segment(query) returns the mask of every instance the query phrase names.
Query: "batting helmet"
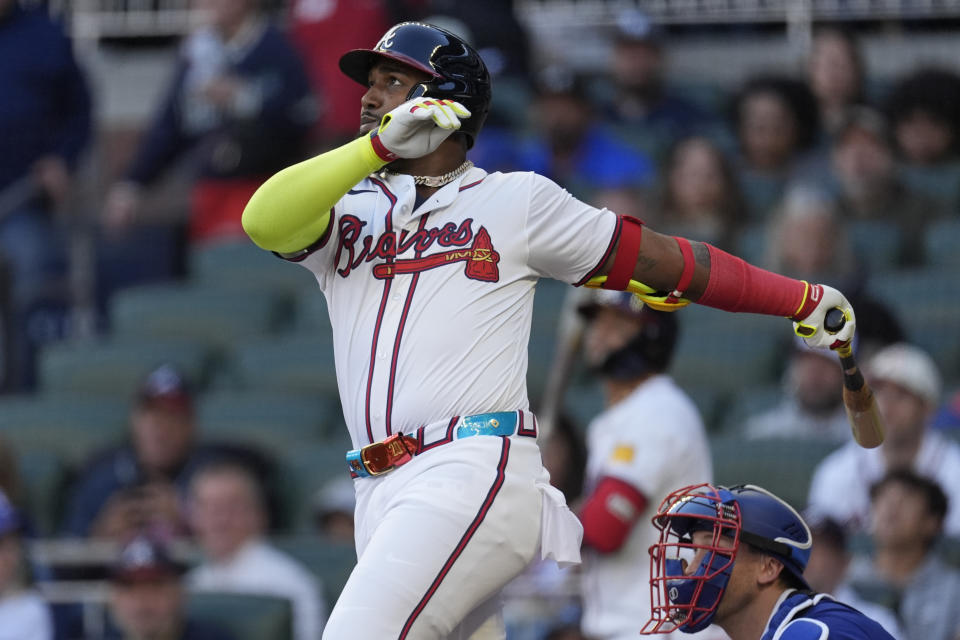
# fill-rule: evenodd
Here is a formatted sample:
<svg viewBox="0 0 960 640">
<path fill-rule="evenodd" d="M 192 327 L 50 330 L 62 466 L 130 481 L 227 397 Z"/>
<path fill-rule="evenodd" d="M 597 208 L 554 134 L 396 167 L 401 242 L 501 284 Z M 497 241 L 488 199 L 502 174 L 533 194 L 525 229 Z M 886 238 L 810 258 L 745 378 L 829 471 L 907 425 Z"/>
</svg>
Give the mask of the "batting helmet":
<svg viewBox="0 0 960 640">
<path fill-rule="evenodd" d="M 740 544 L 744 543 L 779 560 L 798 586 L 810 589 L 802 575 L 810 556 L 812 539 L 809 527 L 795 509 L 772 493 L 755 485 L 740 485 L 729 488 L 700 483 L 671 493 L 661 504 L 652 521 L 661 534 L 658 542 L 650 547 L 652 616 L 643 629 L 643 634 L 666 633 L 678 629 L 691 634 L 706 627 L 712 622 L 732 571 Z M 694 544 L 692 534 L 697 531 L 711 532 L 709 544 Z"/>
<path fill-rule="evenodd" d="M 388 59 L 430 74 L 431 79 L 413 88 L 406 98 L 410 99 L 422 96 L 455 100 L 470 110 L 472 115 L 463 121 L 459 131 L 467 135 L 468 145 L 472 146 L 488 114 L 492 97 L 490 75 L 480 55 L 461 38 L 450 32 L 429 24 L 417 22 L 402 22 L 389 29 L 372 49 L 350 50 L 339 59 L 339 67 L 347 76 L 367 87 L 369 71 L 377 61 Z"/>
<path fill-rule="evenodd" d="M 601 375 L 615 379 L 632 379 L 644 374 L 665 371 L 671 362 L 678 333 L 678 324 L 675 314 L 652 309 L 631 293 L 598 289 L 589 291 L 589 298 L 578 307 L 580 314 L 588 319 L 592 319 L 600 308 L 613 308 L 638 321 L 638 331 L 625 346 L 610 353 L 600 365 L 598 371 Z"/>
</svg>

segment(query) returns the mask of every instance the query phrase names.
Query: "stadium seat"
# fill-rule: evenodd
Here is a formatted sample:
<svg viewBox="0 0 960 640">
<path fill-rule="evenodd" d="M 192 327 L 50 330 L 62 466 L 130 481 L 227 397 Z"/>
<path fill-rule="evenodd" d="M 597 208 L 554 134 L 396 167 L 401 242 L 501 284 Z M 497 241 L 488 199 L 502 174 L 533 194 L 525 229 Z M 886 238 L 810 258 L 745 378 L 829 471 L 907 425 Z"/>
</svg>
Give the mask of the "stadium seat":
<svg viewBox="0 0 960 640">
<path fill-rule="evenodd" d="M 239 385 L 245 389 L 255 389 L 296 393 L 325 394 L 331 397 L 337 397 L 337 385 L 332 343 L 328 338 L 310 335 L 283 335 L 267 340 L 261 340 L 237 345 L 232 354 L 231 362 Z"/>
<path fill-rule="evenodd" d="M 193 592 L 188 594 L 186 605 L 187 615 L 193 619 L 218 626 L 229 633 L 236 640 L 289 639 L 293 637 L 292 603 L 288 599 L 279 597 L 236 593 L 206 592 Z"/>
<path fill-rule="evenodd" d="M 201 385 L 206 378 L 211 353 L 207 346 L 183 340 L 157 340 L 111 339 L 94 342 L 60 342 L 45 348 L 40 354 L 40 389 L 50 392 L 70 392 L 109 395 L 130 399 L 148 372 L 167 361 L 177 366 L 191 382 Z"/>
<path fill-rule="evenodd" d="M 293 312 L 294 331 L 311 335 L 318 339 L 327 339 L 331 345 L 333 341 L 331 324 L 327 309 L 326 299 L 319 289 L 302 289 L 295 301 Z"/>
<path fill-rule="evenodd" d="M 766 257 L 766 252 L 770 243 L 769 240 L 769 231 L 767 225 L 760 223 L 753 223 L 746 226 L 739 232 L 736 242 L 736 255 L 748 262 L 755 265 L 760 265 L 764 264 Z"/>
<path fill-rule="evenodd" d="M 24 502 L 35 534 L 40 537 L 52 535 L 59 530 L 62 498 L 67 476 L 67 472 L 58 454 L 51 450 L 31 449 L 18 452 L 17 463 L 24 494 Z"/>
<path fill-rule="evenodd" d="M 953 163 L 928 167 L 922 166 L 902 166 L 898 169 L 905 184 L 913 190 L 937 202 L 947 211 L 954 212 L 960 209 L 960 163 Z"/>
<path fill-rule="evenodd" d="M 281 293 L 292 298 L 305 287 L 317 287 L 313 275 L 304 267 L 283 260 L 249 242 L 226 242 L 194 248 L 189 253 L 189 269 L 191 280 L 201 286 L 246 291 L 252 295 Z"/>
<path fill-rule="evenodd" d="M 277 450 L 276 454 L 279 464 L 277 483 L 284 501 L 282 521 L 288 523 L 293 531 L 304 532 L 312 529 L 311 517 L 314 494 L 329 481 L 339 476 L 349 474 L 344 454 L 352 447 L 344 427 L 342 432 L 322 441 L 314 441 L 291 445 Z"/>
<path fill-rule="evenodd" d="M 730 393 L 746 386 L 769 384 L 776 381 L 780 364 L 778 358 L 781 343 L 790 330 L 790 324 L 783 319 L 766 316 L 728 313 L 713 309 L 691 305 L 676 312 L 680 323 L 680 333 L 671 373 L 681 386 L 691 388 L 712 387 L 721 392 Z"/>
<path fill-rule="evenodd" d="M 926 263 L 931 267 L 952 268 L 955 274 L 960 267 L 960 223 L 960 219 L 948 219 L 933 223 L 926 229 L 924 239 L 924 255 Z"/>
<path fill-rule="evenodd" d="M 271 537 L 271 542 L 279 549 L 291 555 L 315 575 L 320 582 L 328 607 L 332 608 L 357 562 L 354 544 L 328 540 L 318 535 L 300 535 L 296 536 Z"/>
<path fill-rule="evenodd" d="M 276 391 L 219 391 L 201 395 L 197 401 L 197 419 L 201 437 L 208 440 L 221 442 L 225 441 L 256 445 L 270 449 L 289 446 L 322 438 L 328 435 L 332 425 L 340 425 L 339 406 L 328 397 L 321 395 L 294 394 Z"/>
<path fill-rule="evenodd" d="M 779 384 L 771 384 L 739 390 L 732 395 L 726 412 L 723 419 L 723 433 L 731 435 L 741 433 L 747 420 L 751 417 L 767 411 L 775 407 L 784 397 L 783 387 Z"/>
<path fill-rule="evenodd" d="M 70 393 L 30 396 L 7 396 L 0 399 L 0 437 L 7 441 L 20 455 L 42 452 L 58 456 L 65 464 L 78 465 L 97 450 L 122 441 L 126 435 L 129 400 L 110 396 L 100 397 Z"/>
<path fill-rule="evenodd" d="M 716 482 L 726 486 L 741 484 L 755 484 L 775 493 L 799 510 L 806 506 L 807 494 L 814 469 L 819 462 L 838 446 L 834 443 L 814 440 L 784 439 L 744 440 L 740 435 L 712 437 L 710 442 L 714 467 L 714 475 Z"/>
<path fill-rule="evenodd" d="M 110 304 L 110 317 L 114 334 L 123 337 L 191 339 L 222 350 L 241 340 L 247 340 L 272 332 L 281 322 L 281 300 L 277 294 L 264 292 L 253 295 L 247 291 L 189 285 L 156 285 L 126 289 L 116 294 Z"/>
<path fill-rule="evenodd" d="M 847 230 L 850 242 L 859 261 L 866 266 L 869 271 L 888 270 L 897 266 L 901 253 L 901 232 L 895 224 L 889 221 L 879 220 L 863 220 L 851 222 L 848 226 Z"/>
</svg>

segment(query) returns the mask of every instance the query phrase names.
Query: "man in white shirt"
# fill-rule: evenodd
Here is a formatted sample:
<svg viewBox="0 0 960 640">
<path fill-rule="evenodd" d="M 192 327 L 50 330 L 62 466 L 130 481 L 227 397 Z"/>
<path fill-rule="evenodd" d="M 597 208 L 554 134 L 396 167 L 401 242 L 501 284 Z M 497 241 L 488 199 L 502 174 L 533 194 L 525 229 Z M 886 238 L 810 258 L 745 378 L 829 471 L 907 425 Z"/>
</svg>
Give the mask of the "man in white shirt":
<svg viewBox="0 0 960 640">
<path fill-rule="evenodd" d="M 215 463 L 199 471 L 192 481 L 190 495 L 191 524 L 206 558 L 205 562 L 188 573 L 187 584 L 191 590 L 245 593 L 287 597 L 292 603 L 294 640 L 316 640 L 320 638 L 325 615 L 325 607 L 318 582 L 307 570 L 290 557 L 274 548 L 265 541 L 266 517 L 262 490 L 256 478 L 246 467 L 233 463 Z"/>
<path fill-rule="evenodd" d="M 933 480 L 950 492 L 960 485 L 960 446 L 929 428 L 931 417 L 938 406 L 941 393 L 941 379 L 935 364 L 928 354 L 914 345 L 899 343 L 883 348 L 866 364 L 864 371 L 874 391 L 880 412 L 886 422 L 886 436 L 883 445 L 874 449 L 864 449 L 852 441 L 832 453 L 819 464 L 814 473 L 809 495 L 810 509 L 816 513 L 831 517 L 848 527 L 862 531 L 868 526 L 870 519 L 870 487 L 892 470 L 908 469 Z M 960 535 L 960 495 L 953 494 L 944 523 L 944 532 L 948 535 Z"/>
</svg>

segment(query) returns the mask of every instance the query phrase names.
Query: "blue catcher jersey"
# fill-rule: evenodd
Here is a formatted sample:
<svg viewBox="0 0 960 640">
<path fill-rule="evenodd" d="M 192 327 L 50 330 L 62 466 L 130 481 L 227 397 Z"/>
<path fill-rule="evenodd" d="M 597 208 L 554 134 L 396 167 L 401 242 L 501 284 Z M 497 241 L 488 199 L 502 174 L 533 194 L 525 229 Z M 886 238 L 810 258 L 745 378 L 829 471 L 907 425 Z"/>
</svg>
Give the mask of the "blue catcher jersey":
<svg viewBox="0 0 960 640">
<path fill-rule="evenodd" d="M 760 640 L 854 640 L 893 640 L 892 636 L 878 623 L 852 607 L 834 600 L 828 594 L 814 594 L 809 592 L 785 591 Z"/>
</svg>

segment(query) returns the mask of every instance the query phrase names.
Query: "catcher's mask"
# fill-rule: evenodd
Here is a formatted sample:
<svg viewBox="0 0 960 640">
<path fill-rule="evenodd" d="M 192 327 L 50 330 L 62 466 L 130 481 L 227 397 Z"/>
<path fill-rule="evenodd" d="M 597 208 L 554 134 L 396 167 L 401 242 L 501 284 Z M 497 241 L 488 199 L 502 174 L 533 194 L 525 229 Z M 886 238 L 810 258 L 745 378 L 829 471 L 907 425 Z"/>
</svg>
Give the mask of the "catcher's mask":
<svg viewBox="0 0 960 640">
<path fill-rule="evenodd" d="M 779 560 L 798 587 L 809 589 L 802 575 L 810 555 L 812 541 L 809 527 L 791 506 L 770 492 L 753 485 L 742 485 L 729 488 L 700 483 L 674 492 L 665 498 L 653 519 L 654 526 L 660 531 L 659 541 L 650 547 L 651 562 L 650 579 L 652 614 L 642 630 L 643 634 L 667 633 L 676 630 L 692 634 L 711 625 L 730 577 L 740 545 L 746 544 Z M 694 544 L 692 535 L 698 531 L 709 532 L 709 538 Z"/>
<path fill-rule="evenodd" d="M 488 114 L 492 97 L 490 75 L 480 55 L 461 38 L 450 32 L 430 24 L 415 22 L 404 22 L 391 27 L 372 49 L 358 49 L 347 52 L 338 60 L 342 73 L 366 87 L 369 72 L 376 62 L 386 59 L 417 69 L 430 75 L 430 79 L 414 87 L 407 96 L 407 100 L 423 96 L 441 99 L 452 99 L 462 104 L 471 111 L 471 116 L 463 120 L 459 132 L 466 135 L 468 146 L 472 146 Z"/>
</svg>

